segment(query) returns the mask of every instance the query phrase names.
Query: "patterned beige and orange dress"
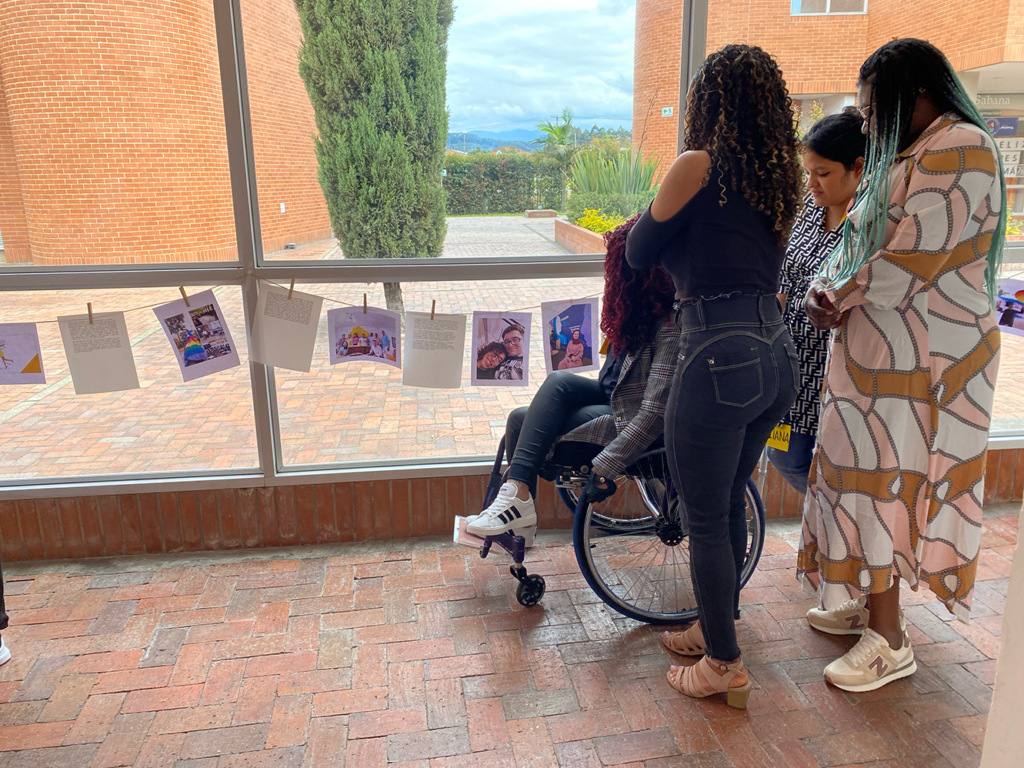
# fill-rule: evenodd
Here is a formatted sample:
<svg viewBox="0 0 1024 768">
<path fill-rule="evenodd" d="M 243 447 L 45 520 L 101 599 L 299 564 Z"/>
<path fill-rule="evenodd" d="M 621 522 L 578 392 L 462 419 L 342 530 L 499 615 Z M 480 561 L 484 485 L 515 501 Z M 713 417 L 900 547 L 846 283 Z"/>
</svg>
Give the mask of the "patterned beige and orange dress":
<svg viewBox="0 0 1024 768">
<path fill-rule="evenodd" d="M 981 535 L 984 466 L 1001 340 L 986 285 L 986 258 L 1002 200 L 994 141 L 983 131 L 950 112 L 936 120 L 911 147 L 898 155 L 892 173 L 886 246 L 872 256 L 852 279 L 829 294 L 844 318 L 834 333 L 809 491 L 806 497 L 798 574 L 819 591 L 825 609 L 834 610 L 851 599 L 886 590 L 896 575 L 916 590 L 923 581 L 960 620 L 968 621 Z M 849 217 L 856 226 L 858 210 Z"/>
</svg>

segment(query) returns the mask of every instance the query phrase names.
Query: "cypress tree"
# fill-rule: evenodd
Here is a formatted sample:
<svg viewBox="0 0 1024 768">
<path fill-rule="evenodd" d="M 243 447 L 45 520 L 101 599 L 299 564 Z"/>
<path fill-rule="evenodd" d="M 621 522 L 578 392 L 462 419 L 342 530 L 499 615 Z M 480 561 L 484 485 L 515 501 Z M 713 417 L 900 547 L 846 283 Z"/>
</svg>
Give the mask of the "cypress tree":
<svg viewBox="0 0 1024 768">
<path fill-rule="evenodd" d="M 304 37 L 299 53 L 299 69 L 311 99 L 318 131 L 315 142 L 319 168 L 318 177 L 326 200 L 332 227 L 346 258 L 435 257 L 441 253 L 446 229 L 444 193 L 441 185 L 448 125 L 445 94 L 447 39 L 453 16 L 452 0 L 295 0 Z M 398 283 L 383 283 L 389 309 L 403 310 L 401 287 Z"/>
</svg>

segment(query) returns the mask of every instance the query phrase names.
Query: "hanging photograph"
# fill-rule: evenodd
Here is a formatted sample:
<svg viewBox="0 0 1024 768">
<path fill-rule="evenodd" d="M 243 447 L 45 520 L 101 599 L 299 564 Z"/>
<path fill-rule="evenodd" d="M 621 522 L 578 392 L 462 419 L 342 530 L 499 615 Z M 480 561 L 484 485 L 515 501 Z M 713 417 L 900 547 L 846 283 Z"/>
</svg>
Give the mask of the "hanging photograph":
<svg viewBox="0 0 1024 768">
<path fill-rule="evenodd" d="M 184 381 L 189 382 L 207 375 L 229 369 L 240 365 L 239 356 L 213 291 L 208 290 L 189 296 L 188 303 L 181 299 L 156 307 L 154 311 L 175 353 Z"/>
<path fill-rule="evenodd" d="M 0 385 L 37 384 L 45 383 L 45 378 L 36 325 L 32 323 L 12 323 L 8 324 L 0 324 Z"/>
<path fill-rule="evenodd" d="M 401 317 L 399 313 L 375 307 L 332 309 L 327 312 L 332 365 L 351 361 L 378 362 L 395 367 L 401 368 Z"/>
<path fill-rule="evenodd" d="M 473 312 L 472 355 L 471 384 L 481 386 L 528 386 L 530 326 L 532 317 L 531 313 L 511 312 Z"/>
<path fill-rule="evenodd" d="M 571 370 L 577 373 L 599 369 L 597 338 L 598 297 L 585 299 L 544 303 L 541 307 L 543 330 L 545 337 L 545 365 L 548 373 L 558 370 Z"/>
<path fill-rule="evenodd" d="M 140 385 L 123 312 L 108 312 L 58 317 L 57 321 L 76 395 L 93 394 L 138 389 Z"/>
<path fill-rule="evenodd" d="M 1024 336 L 1024 280 L 1018 279 L 1004 279 L 999 281 L 996 299 L 996 316 L 1000 331 L 1017 335 Z"/>
</svg>

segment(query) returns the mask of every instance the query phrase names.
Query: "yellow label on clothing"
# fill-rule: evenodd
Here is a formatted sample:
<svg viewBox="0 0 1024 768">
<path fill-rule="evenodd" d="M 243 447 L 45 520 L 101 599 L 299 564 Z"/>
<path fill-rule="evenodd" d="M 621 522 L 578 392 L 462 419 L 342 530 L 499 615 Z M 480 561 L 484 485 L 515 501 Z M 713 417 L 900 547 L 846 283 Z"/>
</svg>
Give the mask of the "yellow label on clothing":
<svg viewBox="0 0 1024 768">
<path fill-rule="evenodd" d="M 607 351 L 610 344 L 610 340 L 606 337 L 605 337 L 601 345 L 599 352 L 602 355 L 607 355 Z"/>
<path fill-rule="evenodd" d="M 791 433 L 791 426 L 779 424 L 774 428 L 768 441 L 767 446 L 784 452 L 788 452 Z"/>
</svg>

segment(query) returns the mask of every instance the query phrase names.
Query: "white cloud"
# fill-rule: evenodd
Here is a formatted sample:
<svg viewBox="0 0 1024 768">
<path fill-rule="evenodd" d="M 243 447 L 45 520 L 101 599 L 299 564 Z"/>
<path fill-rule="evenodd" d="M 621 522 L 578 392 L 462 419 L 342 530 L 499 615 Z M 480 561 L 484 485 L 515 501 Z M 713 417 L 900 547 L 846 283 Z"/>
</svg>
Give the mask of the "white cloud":
<svg viewBox="0 0 1024 768">
<path fill-rule="evenodd" d="M 603 125 L 630 124 L 632 109 L 633 54 L 635 0 L 517 0 L 508 3 L 489 0 L 458 0 L 448 46 L 447 102 L 451 112 L 450 131 L 534 128 L 537 122 L 559 114 L 565 105 L 575 110 L 578 124 L 585 128 L 596 122 Z"/>
</svg>

